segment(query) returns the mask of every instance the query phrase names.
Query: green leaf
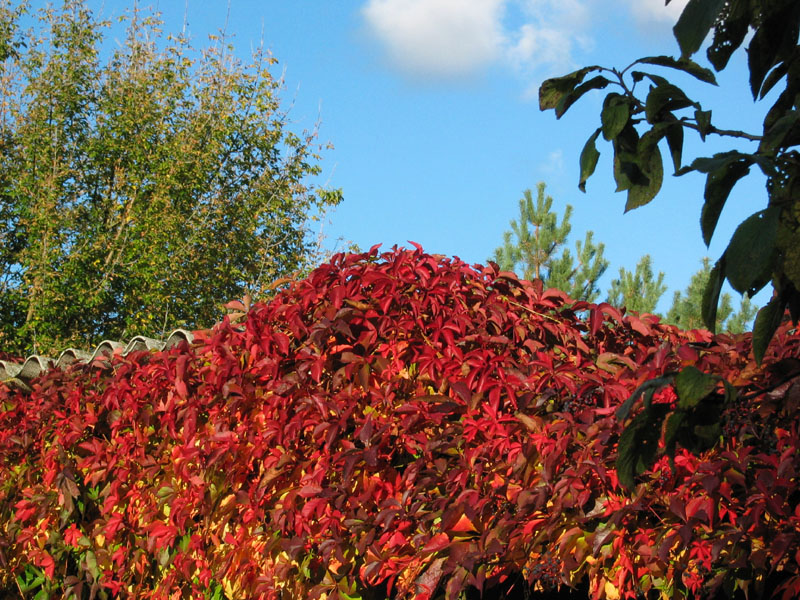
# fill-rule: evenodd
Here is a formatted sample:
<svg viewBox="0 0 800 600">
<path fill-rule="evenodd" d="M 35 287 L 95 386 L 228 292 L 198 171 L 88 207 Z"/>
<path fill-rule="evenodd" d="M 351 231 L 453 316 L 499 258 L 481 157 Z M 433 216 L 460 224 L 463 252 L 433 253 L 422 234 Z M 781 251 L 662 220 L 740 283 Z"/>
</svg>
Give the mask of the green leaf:
<svg viewBox="0 0 800 600">
<path fill-rule="evenodd" d="M 679 171 L 678 175 L 683 175 L 692 171 L 707 173 L 720 169 L 731 162 L 739 160 L 746 162 L 748 164 L 757 164 L 761 167 L 763 172 L 768 175 L 774 171 L 774 167 L 769 159 L 762 156 L 751 154 L 747 154 L 736 151 L 726 151 L 728 152 L 718 153 L 710 157 L 703 157 L 695 159 L 691 165 L 684 167 Z"/>
<path fill-rule="evenodd" d="M 782 62 L 773 69 L 767 76 L 764 81 L 760 90 L 759 98 L 763 99 L 769 92 L 788 72 L 789 64 L 786 62 Z"/>
<path fill-rule="evenodd" d="M 694 408 L 701 400 L 709 395 L 715 388 L 717 384 L 717 380 L 714 376 L 704 373 L 693 366 L 688 366 L 679 372 L 675 379 L 675 387 L 679 399 L 678 406 L 682 409 Z"/>
<path fill-rule="evenodd" d="M 705 202 L 702 209 L 701 218 L 701 229 L 705 245 L 709 245 L 719 219 L 720 214 L 733 187 L 740 179 L 749 173 L 750 167 L 749 161 L 741 158 L 728 161 L 719 168 L 708 173 L 704 194 Z"/>
<path fill-rule="evenodd" d="M 784 142 L 794 128 L 795 130 L 800 123 L 800 111 L 796 110 L 792 110 L 787 112 L 784 116 L 778 119 L 766 132 L 760 146 L 760 150 L 772 151 L 784 145 Z"/>
<path fill-rule="evenodd" d="M 761 364 L 770 342 L 782 320 L 785 308 L 785 301 L 779 296 L 775 296 L 762 308 L 758 311 L 753 327 L 752 346 L 754 358 L 758 364 Z"/>
<path fill-rule="evenodd" d="M 573 90 L 562 96 L 555 108 L 556 117 L 561 118 L 571 105 L 575 102 L 587 92 L 594 89 L 601 89 L 606 87 L 610 81 L 602 76 L 597 76 L 578 86 Z"/>
<path fill-rule="evenodd" d="M 751 215 L 737 227 L 725 252 L 726 264 L 726 276 L 732 287 L 741 293 L 747 293 L 751 296 L 765 285 L 770 278 L 775 256 L 775 249 L 780 212 L 780 208 L 773 206 Z"/>
<path fill-rule="evenodd" d="M 711 119 L 712 111 L 705 111 L 698 109 L 695 112 L 695 119 L 698 126 L 698 130 L 702 141 L 705 141 L 706 135 L 712 131 Z"/>
<path fill-rule="evenodd" d="M 700 48 L 709 31 L 714 25 L 719 14 L 725 5 L 726 0 L 689 0 L 673 30 L 674 35 L 681 50 L 682 58 L 687 59 Z"/>
<path fill-rule="evenodd" d="M 635 390 L 616 411 L 615 415 L 618 420 L 625 420 L 628 416 L 632 407 L 638 398 L 643 396 L 652 398 L 652 395 L 658 390 L 672 382 L 673 378 L 671 375 L 666 375 L 646 381 Z"/>
<path fill-rule="evenodd" d="M 727 379 L 723 379 L 724 388 L 725 392 L 725 403 L 731 403 L 736 401 L 738 396 L 737 390 Z"/>
<path fill-rule="evenodd" d="M 723 256 L 715 265 L 711 271 L 703 293 L 701 308 L 701 315 L 706 326 L 712 333 L 715 332 L 719 298 L 725 277 L 725 262 Z"/>
<path fill-rule="evenodd" d="M 631 489 L 635 483 L 635 476 L 643 472 L 652 466 L 655 461 L 658 447 L 658 440 L 660 436 L 660 424 L 658 420 L 658 415 L 654 415 L 649 412 L 642 412 L 625 428 L 620 437 L 618 445 L 618 453 L 615 466 L 620 483 L 627 489 Z"/>
<path fill-rule="evenodd" d="M 95 580 L 99 578 L 100 572 L 98 568 L 95 554 L 91 551 L 87 551 L 85 555 L 86 568 Z"/>
<path fill-rule="evenodd" d="M 648 57 L 637 60 L 636 63 L 649 64 L 677 69 L 687 73 L 702 81 L 715 85 L 718 84 L 712 71 L 687 58 L 676 59 L 669 56 L 656 56 L 654 57 Z"/>
<path fill-rule="evenodd" d="M 658 194 L 663 182 L 663 161 L 658 145 L 659 134 L 653 131 L 649 131 L 640 139 L 636 163 L 646 179 L 642 182 L 632 181 L 632 185 L 628 189 L 628 194 L 625 211 L 629 211 L 647 204 Z"/>
<path fill-rule="evenodd" d="M 601 120 L 603 137 L 607 140 L 613 140 L 622 132 L 630 117 L 630 106 L 628 100 L 622 95 L 613 93 L 607 95 L 601 114 Z"/>
<path fill-rule="evenodd" d="M 792 60 L 796 49 L 800 24 L 800 2 L 782 1 L 784 2 L 774 2 L 770 8 L 763 11 L 763 17 L 758 24 L 747 50 L 751 89 L 754 100 L 758 96 L 767 73 L 782 61 Z"/>
<path fill-rule="evenodd" d="M 594 71 L 598 70 L 602 67 L 596 66 L 590 66 L 578 70 L 561 77 L 553 78 L 545 80 L 540 87 L 539 92 L 539 96 L 540 110 L 555 109 L 559 104 L 565 95 L 574 90 L 583 80 L 588 73 Z"/>
<path fill-rule="evenodd" d="M 683 126 L 679 123 L 676 122 L 674 125 L 670 125 L 666 130 L 665 135 L 668 145 L 673 163 L 674 171 L 676 175 L 681 167 L 682 149 L 684 138 L 684 133 Z"/>
<path fill-rule="evenodd" d="M 689 99 L 679 87 L 669 83 L 665 83 L 651 88 L 648 94 L 645 105 L 645 112 L 648 123 L 654 124 L 662 120 L 664 114 L 692 106 L 698 106 L 696 103 Z"/>
<path fill-rule="evenodd" d="M 666 451 L 670 456 L 674 455 L 675 447 L 681 430 L 687 414 L 683 411 L 675 411 L 667 418 L 664 436 L 664 442 Z"/>
<path fill-rule="evenodd" d="M 590 137 L 585 144 L 580 156 L 580 176 L 579 189 L 584 192 L 586 191 L 586 183 L 589 177 L 594 173 L 599 157 L 599 153 L 596 147 L 596 141 L 602 129 L 598 128 Z"/>
</svg>

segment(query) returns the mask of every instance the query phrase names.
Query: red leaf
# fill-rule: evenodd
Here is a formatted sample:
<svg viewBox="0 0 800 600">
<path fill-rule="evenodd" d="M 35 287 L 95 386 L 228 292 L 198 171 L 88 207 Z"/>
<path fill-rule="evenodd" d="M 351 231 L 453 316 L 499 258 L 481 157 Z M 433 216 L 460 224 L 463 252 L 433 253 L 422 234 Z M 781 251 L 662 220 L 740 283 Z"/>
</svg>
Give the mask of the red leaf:
<svg viewBox="0 0 800 600">
<path fill-rule="evenodd" d="M 474 532 L 478 532 L 475 526 L 472 522 L 466 515 L 462 514 L 462 515 L 456 523 L 449 528 L 449 531 L 457 533 Z"/>
<path fill-rule="evenodd" d="M 422 554 L 431 554 L 442 550 L 448 547 L 451 543 L 448 535 L 444 533 L 439 533 L 432 537 L 425 545 L 422 550 Z"/>
</svg>

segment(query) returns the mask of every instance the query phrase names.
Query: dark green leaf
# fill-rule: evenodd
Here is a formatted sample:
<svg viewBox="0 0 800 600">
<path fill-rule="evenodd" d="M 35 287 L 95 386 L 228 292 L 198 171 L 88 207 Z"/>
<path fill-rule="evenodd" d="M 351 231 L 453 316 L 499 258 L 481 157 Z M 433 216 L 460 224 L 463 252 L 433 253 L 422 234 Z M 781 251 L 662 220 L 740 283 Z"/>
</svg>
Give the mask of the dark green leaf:
<svg viewBox="0 0 800 600">
<path fill-rule="evenodd" d="M 705 245 L 709 245 L 717 224 L 719 217 L 733 186 L 743 177 L 748 174 L 750 169 L 749 162 L 743 158 L 727 162 L 721 167 L 708 173 L 704 194 L 705 202 L 702 209 L 701 220 L 701 228 Z"/>
<path fill-rule="evenodd" d="M 685 411 L 675 411 L 667 419 L 664 436 L 664 442 L 666 451 L 671 457 L 674 453 L 675 447 L 686 416 Z"/>
<path fill-rule="evenodd" d="M 637 388 L 625 401 L 617 410 L 615 414 L 618 420 L 625 420 L 628 416 L 635 402 L 644 395 L 649 393 L 651 397 L 654 392 L 671 383 L 673 379 L 671 375 L 667 375 L 656 378 L 646 381 Z"/>
<path fill-rule="evenodd" d="M 539 94 L 540 110 L 555 109 L 559 104 L 565 95 L 574 90 L 583 80 L 588 73 L 602 68 L 598 66 L 591 66 L 583 68 L 564 76 L 545 80 L 540 87 Z"/>
<path fill-rule="evenodd" d="M 774 123 L 765 134 L 760 146 L 760 150 L 772 151 L 783 146 L 786 139 L 794 128 L 795 132 L 800 124 L 800 111 L 794 110 L 788 112 Z"/>
<path fill-rule="evenodd" d="M 702 443 L 698 444 L 699 448 L 711 448 L 717 441 L 722 433 L 721 425 L 718 421 L 713 423 L 702 425 L 695 425 L 693 429 L 693 433 Z"/>
<path fill-rule="evenodd" d="M 762 308 L 758 312 L 754 323 L 753 330 L 752 345 L 754 358 L 759 365 L 765 354 L 771 340 L 774 334 L 781 322 L 785 308 L 785 301 L 779 296 L 775 296 Z"/>
<path fill-rule="evenodd" d="M 628 101 L 625 97 L 618 94 L 610 94 L 605 98 L 603 109 L 601 113 L 601 120 L 603 137 L 607 140 L 613 140 L 620 134 L 630 118 L 630 106 Z"/>
<path fill-rule="evenodd" d="M 713 26 L 720 12 L 726 4 L 726 0 L 689 0 L 673 30 L 674 35 L 680 47 L 683 58 L 688 58 L 700 48 L 709 31 Z"/>
<path fill-rule="evenodd" d="M 708 60 L 718 72 L 725 68 L 732 53 L 740 47 L 750 27 L 751 8 L 749 2 L 737 2 L 728 2 L 724 16 L 715 25 L 713 40 L 707 51 Z"/>
<path fill-rule="evenodd" d="M 594 89 L 601 89 L 606 87 L 610 81 L 602 76 L 597 76 L 578 86 L 573 90 L 564 95 L 560 100 L 555 108 L 556 117 L 559 118 L 567 111 L 569 107 L 587 92 Z"/>
<path fill-rule="evenodd" d="M 674 171 L 677 174 L 681 167 L 682 149 L 684 138 L 684 132 L 683 127 L 680 123 L 676 123 L 668 127 L 665 134 L 673 163 Z"/>
<path fill-rule="evenodd" d="M 634 78 L 640 80 L 644 77 L 646 77 L 652 81 L 656 85 L 654 86 L 672 85 L 666 78 L 649 73 L 645 72 L 633 72 Z"/>
<path fill-rule="evenodd" d="M 636 163 L 646 178 L 644 182 L 631 181 L 632 185 L 628 189 L 628 194 L 625 212 L 646 205 L 656 196 L 662 185 L 663 179 L 663 161 L 658 145 L 659 134 L 653 131 L 649 131 L 640 139 Z"/>
<path fill-rule="evenodd" d="M 596 147 L 596 140 L 602 129 L 598 128 L 587 141 L 580 155 L 580 176 L 579 189 L 584 192 L 586 191 L 586 182 L 590 176 L 594 173 L 599 157 L 599 153 Z"/>
<path fill-rule="evenodd" d="M 769 281 L 774 260 L 780 209 L 776 207 L 769 207 L 750 216 L 737 227 L 725 252 L 726 264 L 726 276 L 732 287 L 741 293 L 748 292 L 751 296 Z"/>
<path fill-rule="evenodd" d="M 766 77 L 762 85 L 759 96 L 762 100 L 769 92 L 788 72 L 788 62 L 782 62 L 773 69 Z"/>
<path fill-rule="evenodd" d="M 751 91 L 754 98 L 758 98 L 765 78 L 771 69 L 781 62 L 792 58 L 796 47 L 800 25 L 800 2 L 783 2 L 774 4 L 768 9 L 763 11 L 762 18 L 750 43 L 747 52 Z"/>
<path fill-rule="evenodd" d="M 715 388 L 717 384 L 717 380 L 714 376 L 704 373 L 693 366 L 687 366 L 676 375 L 675 382 L 675 387 L 679 400 L 678 404 L 679 408 L 686 409 L 695 407 L 701 400 L 709 395 Z"/>
<path fill-rule="evenodd" d="M 716 154 L 711 157 L 704 157 L 695 159 L 691 165 L 684 167 L 680 170 L 679 175 L 682 175 L 692 171 L 696 171 L 704 173 L 709 173 L 717 170 L 729 163 L 738 160 L 745 160 L 749 163 L 755 162 L 752 154 L 746 154 L 736 151 L 729 151 Z"/>
<path fill-rule="evenodd" d="M 691 106 L 697 106 L 697 104 L 690 100 L 681 89 L 672 84 L 667 83 L 651 88 L 646 100 L 645 109 L 647 121 L 652 124 L 662 120 L 662 115 Z"/>
<path fill-rule="evenodd" d="M 680 70 L 689 74 L 702 81 L 716 85 L 718 84 L 712 71 L 687 58 L 678 59 L 668 56 L 657 56 L 638 59 L 637 63 L 651 64 Z"/>
<path fill-rule="evenodd" d="M 695 112 L 695 119 L 698 126 L 698 130 L 702 140 L 704 141 L 707 134 L 711 132 L 712 129 L 711 122 L 712 111 L 705 111 L 698 109 Z"/>
<path fill-rule="evenodd" d="M 630 189 L 633 185 L 632 180 L 643 181 L 644 177 L 635 161 L 634 154 L 616 152 L 614 158 L 614 163 L 613 165 L 615 181 L 617 184 L 616 192 L 624 191 Z"/>
<path fill-rule="evenodd" d="M 727 380 L 723 379 L 723 381 L 725 392 L 725 402 L 730 403 L 735 402 L 738 396 L 736 388 Z"/>
<path fill-rule="evenodd" d="M 654 463 L 657 451 L 660 428 L 658 423 L 647 413 L 643 412 L 638 415 L 624 430 L 620 437 L 616 465 L 618 478 L 623 487 L 630 489 L 635 485 L 635 476 L 642 473 Z"/>
<path fill-rule="evenodd" d="M 716 264 L 710 273 L 708 281 L 704 290 L 701 306 L 701 315 L 706 326 L 712 333 L 715 332 L 716 327 L 717 309 L 720 295 L 725 276 L 725 262 L 723 256 Z"/>
</svg>

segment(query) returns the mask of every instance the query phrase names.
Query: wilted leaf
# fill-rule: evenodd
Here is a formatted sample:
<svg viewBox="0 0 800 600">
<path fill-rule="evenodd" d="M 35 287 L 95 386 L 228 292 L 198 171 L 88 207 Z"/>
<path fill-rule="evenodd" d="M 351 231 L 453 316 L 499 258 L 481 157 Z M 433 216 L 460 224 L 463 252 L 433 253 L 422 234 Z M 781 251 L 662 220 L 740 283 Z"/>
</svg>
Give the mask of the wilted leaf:
<svg viewBox="0 0 800 600">
<path fill-rule="evenodd" d="M 565 94 L 558 103 L 555 108 L 556 117 L 561 118 L 571 105 L 583 96 L 587 92 L 591 90 L 604 88 L 611 82 L 603 76 L 597 76 L 578 86 L 573 90 Z"/>
<path fill-rule="evenodd" d="M 590 66 L 578 70 L 564 76 L 545 80 L 540 87 L 539 92 L 539 96 L 540 110 L 555 109 L 562 100 L 564 96 L 575 89 L 583 80 L 588 73 L 602 68 L 598 66 Z"/>
</svg>

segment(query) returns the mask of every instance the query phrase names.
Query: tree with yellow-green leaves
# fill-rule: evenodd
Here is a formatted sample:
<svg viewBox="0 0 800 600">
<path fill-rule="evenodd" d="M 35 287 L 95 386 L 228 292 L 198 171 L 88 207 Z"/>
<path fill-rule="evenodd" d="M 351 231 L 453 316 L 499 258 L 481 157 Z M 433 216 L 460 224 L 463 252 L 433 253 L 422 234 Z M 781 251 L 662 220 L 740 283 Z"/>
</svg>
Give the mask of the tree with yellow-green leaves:
<svg viewBox="0 0 800 600">
<path fill-rule="evenodd" d="M 65 0 L 61 6 L 31 12 L 27 6 L 4 2 L 0 8 L 0 203 L 0 350 L 52 353 L 70 345 L 89 345 L 104 337 L 121 338 L 141 333 L 152 334 L 177 326 L 205 328 L 219 319 L 221 302 L 264 289 L 272 280 L 308 266 L 316 246 L 308 233 L 309 219 L 341 201 L 341 192 L 316 187 L 311 179 L 320 172 L 317 133 L 292 131 L 280 103 L 281 82 L 270 74 L 275 60 L 260 49 L 246 65 L 237 59 L 222 36 L 198 53 L 184 36 L 163 35 L 157 15 L 133 11 L 127 15 L 125 41 L 106 59 L 100 49 L 111 24 L 96 19 L 81 0 Z M 24 32 L 20 23 L 33 17 L 35 26 Z"/>
</svg>

